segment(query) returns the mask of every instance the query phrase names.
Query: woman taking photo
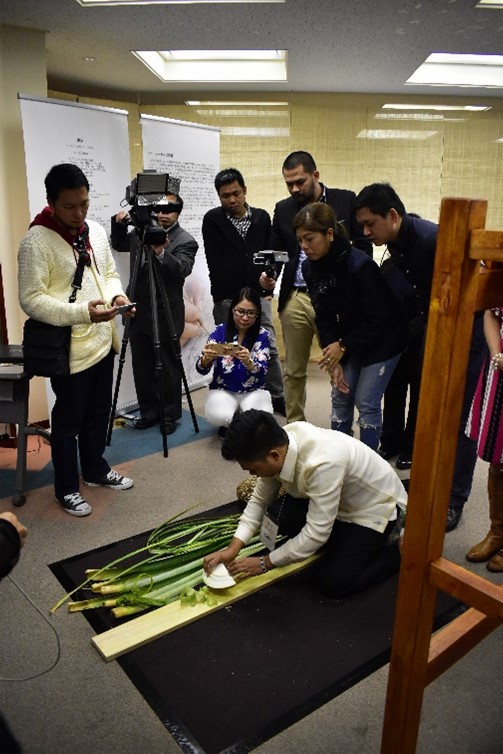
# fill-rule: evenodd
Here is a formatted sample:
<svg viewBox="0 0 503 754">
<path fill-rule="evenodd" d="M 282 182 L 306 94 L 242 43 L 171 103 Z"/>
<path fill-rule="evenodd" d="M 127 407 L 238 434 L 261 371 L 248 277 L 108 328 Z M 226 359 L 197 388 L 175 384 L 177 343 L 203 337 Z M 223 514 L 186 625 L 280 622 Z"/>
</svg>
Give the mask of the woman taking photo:
<svg viewBox="0 0 503 754">
<path fill-rule="evenodd" d="M 337 222 L 333 209 L 325 203 L 314 203 L 305 206 L 294 218 L 294 228 L 302 250 L 306 256 L 302 268 L 315 312 L 320 342 L 323 354 L 318 364 L 330 374 L 332 386 L 331 428 L 352 435 L 354 407 L 358 409 L 359 436 L 361 441 L 377 451 L 382 427 L 381 401 L 386 387 L 406 342 L 406 317 L 401 304 L 395 297 L 375 262 L 365 253 L 350 244 L 343 226 Z"/>
<path fill-rule="evenodd" d="M 244 287 L 232 299 L 227 323 L 218 325 L 210 335 L 203 351 L 196 363 L 196 370 L 201 374 L 206 374 L 214 368 L 205 407 L 205 416 L 209 423 L 219 428 L 219 436 L 223 438 L 227 427 L 238 409 L 243 411 L 254 408 L 274 413 L 270 394 L 265 388 L 265 378 L 269 361 L 269 334 L 260 324 L 261 303 L 258 293 L 250 287 Z"/>
</svg>

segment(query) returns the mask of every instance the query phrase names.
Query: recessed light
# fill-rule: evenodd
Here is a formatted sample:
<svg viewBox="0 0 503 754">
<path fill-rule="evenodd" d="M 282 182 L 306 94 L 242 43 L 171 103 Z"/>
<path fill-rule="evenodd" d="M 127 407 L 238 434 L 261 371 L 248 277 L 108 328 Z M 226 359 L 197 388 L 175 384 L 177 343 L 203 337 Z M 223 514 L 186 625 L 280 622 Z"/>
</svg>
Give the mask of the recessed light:
<svg viewBox="0 0 503 754">
<path fill-rule="evenodd" d="M 364 129 L 357 134 L 357 138 L 376 139 L 388 139 L 411 140 L 424 140 L 430 138 L 439 132 L 435 131 L 405 130 L 385 129 Z"/>
<path fill-rule="evenodd" d="M 270 82 L 287 81 L 286 64 L 286 50 L 166 50 L 164 51 L 133 51 L 133 54 L 164 82 Z"/>
<path fill-rule="evenodd" d="M 76 0 L 83 7 L 96 7 L 124 5 L 134 5 L 177 4 L 205 4 L 228 3 L 260 3 L 264 4 L 285 3 L 287 0 Z"/>
<path fill-rule="evenodd" d="M 267 101 L 210 101 L 188 100 L 184 103 L 190 106 L 239 106 L 237 107 L 248 106 L 254 107 L 261 106 L 288 106 L 288 101 L 275 101 L 271 102 Z"/>
<path fill-rule="evenodd" d="M 433 104 L 411 104 L 387 103 L 382 106 L 382 109 L 405 110 L 421 110 L 444 111 L 458 111 L 481 112 L 486 111 L 491 109 L 491 106 L 471 105 L 455 105 Z"/>
<path fill-rule="evenodd" d="M 490 9 L 503 9 L 503 0 L 480 0 L 475 7 L 477 8 Z"/>
<path fill-rule="evenodd" d="M 405 83 L 411 85 L 492 88 L 503 88 L 503 55 L 454 54 L 450 53 L 432 53 Z"/>
</svg>

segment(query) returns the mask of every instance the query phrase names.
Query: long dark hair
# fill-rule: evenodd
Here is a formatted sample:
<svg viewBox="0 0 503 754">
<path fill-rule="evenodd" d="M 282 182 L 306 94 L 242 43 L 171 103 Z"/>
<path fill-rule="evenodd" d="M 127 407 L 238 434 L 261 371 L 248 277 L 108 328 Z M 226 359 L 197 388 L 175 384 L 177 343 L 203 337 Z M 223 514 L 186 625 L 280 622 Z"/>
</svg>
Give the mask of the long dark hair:
<svg viewBox="0 0 503 754">
<path fill-rule="evenodd" d="M 238 331 L 234 321 L 234 316 L 233 309 L 244 299 L 249 301 L 257 308 L 257 316 L 246 333 L 243 342 L 250 349 L 258 339 L 261 323 L 261 300 L 259 295 L 252 287 L 243 287 L 232 298 L 226 326 L 226 340 L 231 341 Z"/>
</svg>

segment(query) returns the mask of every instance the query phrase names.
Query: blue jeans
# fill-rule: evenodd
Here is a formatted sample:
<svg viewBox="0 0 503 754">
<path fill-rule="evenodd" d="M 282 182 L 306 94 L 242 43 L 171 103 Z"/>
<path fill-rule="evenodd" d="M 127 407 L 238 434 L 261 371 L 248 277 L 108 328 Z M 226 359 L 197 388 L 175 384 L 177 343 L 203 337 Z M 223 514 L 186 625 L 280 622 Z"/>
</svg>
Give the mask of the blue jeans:
<svg viewBox="0 0 503 754">
<path fill-rule="evenodd" d="M 397 355 L 385 361 L 363 366 L 358 358 L 349 356 L 343 363 L 344 378 L 349 387 L 349 393 L 346 394 L 332 386 L 332 411 L 331 428 L 352 435 L 353 418 L 355 405 L 358 410 L 358 424 L 360 428 L 360 440 L 373 449 L 377 450 L 379 443 L 382 426 L 382 413 L 381 404 L 384 392 L 400 356 Z"/>
</svg>

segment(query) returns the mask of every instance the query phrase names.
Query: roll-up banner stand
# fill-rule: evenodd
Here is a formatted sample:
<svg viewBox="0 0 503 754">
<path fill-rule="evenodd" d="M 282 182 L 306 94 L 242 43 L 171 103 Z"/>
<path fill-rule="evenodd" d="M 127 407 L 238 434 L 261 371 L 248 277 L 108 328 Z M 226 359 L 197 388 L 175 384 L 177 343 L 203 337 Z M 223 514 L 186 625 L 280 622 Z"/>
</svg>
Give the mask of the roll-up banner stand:
<svg viewBox="0 0 503 754">
<path fill-rule="evenodd" d="M 130 168 L 129 143 L 126 111 L 46 98 L 37 98 L 19 94 L 21 111 L 30 215 L 31 219 L 47 205 L 44 180 L 52 166 L 63 163 L 74 163 L 82 169 L 90 184 L 90 204 L 88 217 L 100 223 L 109 236 L 111 217 L 120 201 L 125 195 L 125 188 L 130 182 Z M 122 376 L 118 405 L 124 407 L 136 405 L 136 395 L 132 375 L 131 360 L 128 352 Z M 120 255 L 114 252 L 114 258 L 125 290 L 129 274 L 129 260 L 119 259 Z M 54 397 L 48 379 L 46 385 L 49 410 L 54 402 Z M 122 338 L 122 324 L 120 318 L 116 318 L 119 337 Z"/>
<path fill-rule="evenodd" d="M 201 234 L 202 220 L 205 213 L 219 202 L 214 186 L 214 177 L 219 170 L 220 130 L 213 127 L 153 116 L 141 115 L 144 168 L 166 173 L 180 179 L 180 193 L 185 204 L 180 219 L 180 224 L 195 237 L 200 244 L 192 274 L 185 280 L 184 293 L 186 316 L 186 324 L 182 339 L 182 358 L 189 386 L 196 387 L 207 384 L 208 378 L 200 375 L 195 371 L 194 364 L 204 345 L 207 336 L 214 326 L 208 271 Z"/>
</svg>

